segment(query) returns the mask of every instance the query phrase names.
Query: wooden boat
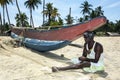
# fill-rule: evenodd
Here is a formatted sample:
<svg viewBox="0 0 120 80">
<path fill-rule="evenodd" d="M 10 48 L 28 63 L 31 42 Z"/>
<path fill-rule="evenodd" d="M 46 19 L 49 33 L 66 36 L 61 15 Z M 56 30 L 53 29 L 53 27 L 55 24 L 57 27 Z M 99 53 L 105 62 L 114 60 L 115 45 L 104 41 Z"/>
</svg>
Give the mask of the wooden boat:
<svg viewBox="0 0 120 80">
<path fill-rule="evenodd" d="M 46 51 L 55 50 L 63 47 L 69 44 L 70 42 L 66 40 L 67 41 L 53 41 L 39 40 L 26 38 L 24 42 L 26 46 L 35 50 L 40 51 Z"/>
<path fill-rule="evenodd" d="M 70 43 L 72 41 L 78 38 L 86 31 L 92 31 L 100 27 L 105 24 L 107 20 L 106 19 L 104 16 L 100 16 L 102 17 L 98 17 L 83 23 L 81 23 L 69 26 L 63 26 L 59 29 L 47 30 L 42 31 L 33 29 L 16 28 L 12 28 L 12 33 L 18 36 L 22 35 L 25 39 L 24 42 L 26 46 L 39 51 L 48 51 L 58 49 L 65 46 L 66 45 Z M 42 39 L 43 40 L 46 42 L 43 42 L 43 44 L 40 44 Z M 50 46 L 46 45 L 50 43 L 50 44 L 54 44 L 52 45 L 48 45 Z M 59 48 L 58 47 L 57 45 L 62 45 L 64 46 L 59 46 Z M 38 43 L 37 41 L 38 39 Z M 44 44 L 44 46 L 42 45 Z M 33 42 L 35 43 L 32 43 Z M 52 47 L 54 48 L 51 48 Z"/>
<path fill-rule="evenodd" d="M 71 42 L 66 40 L 62 41 L 50 41 L 42 40 L 27 38 L 23 38 L 17 35 L 12 32 L 11 35 L 11 37 L 17 40 L 17 41 L 23 39 L 23 43 L 26 47 L 31 48 L 35 50 L 43 52 L 46 51 L 54 50 L 64 47 L 70 43 Z"/>
</svg>

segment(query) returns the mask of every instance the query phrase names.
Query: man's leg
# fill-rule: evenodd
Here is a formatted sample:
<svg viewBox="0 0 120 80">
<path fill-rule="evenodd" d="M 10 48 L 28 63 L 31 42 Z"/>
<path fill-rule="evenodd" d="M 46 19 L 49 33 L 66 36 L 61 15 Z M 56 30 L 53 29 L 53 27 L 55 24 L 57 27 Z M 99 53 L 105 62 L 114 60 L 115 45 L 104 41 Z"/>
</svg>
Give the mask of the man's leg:
<svg viewBox="0 0 120 80">
<path fill-rule="evenodd" d="M 85 62 L 81 63 L 75 64 L 69 66 L 63 67 L 52 67 L 52 70 L 53 72 L 60 71 L 68 70 L 73 69 L 82 69 L 84 67 L 90 67 L 91 63 L 90 65 L 90 62 Z"/>
</svg>

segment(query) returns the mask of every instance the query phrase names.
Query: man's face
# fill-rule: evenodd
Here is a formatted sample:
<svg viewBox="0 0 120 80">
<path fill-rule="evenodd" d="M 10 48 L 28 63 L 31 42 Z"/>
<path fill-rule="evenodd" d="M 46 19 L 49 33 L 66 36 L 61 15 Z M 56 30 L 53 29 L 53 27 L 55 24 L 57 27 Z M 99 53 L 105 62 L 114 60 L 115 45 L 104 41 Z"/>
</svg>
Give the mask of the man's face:
<svg viewBox="0 0 120 80">
<path fill-rule="evenodd" d="M 89 43 L 91 40 L 92 39 L 86 36 L 84 36 L 84 39 L 86 43 Z"/>
</svg>

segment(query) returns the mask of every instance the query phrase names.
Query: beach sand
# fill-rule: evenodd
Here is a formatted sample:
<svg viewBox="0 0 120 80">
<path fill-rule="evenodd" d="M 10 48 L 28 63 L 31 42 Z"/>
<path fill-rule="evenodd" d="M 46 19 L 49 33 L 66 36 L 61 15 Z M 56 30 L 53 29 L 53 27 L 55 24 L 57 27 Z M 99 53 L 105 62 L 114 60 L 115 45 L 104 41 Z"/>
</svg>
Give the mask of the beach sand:
<svg viewBox="0 0 120 80">
<path fill-rule="evenodd" d="M 84 41 L 82 37 L 72 42 L 73 45 L 77 45 L 77 47 L 70 45 L 60 49 L 48 52 L 39 52 L 23 47 L 13 48 L 11 44 L 9 43 L 13 41 L 13 39 L 12 38 L 3 36 L 0 36 L 0 80 L 120 80 L 119 73 L 120 75 L 120 37 L 95 37 L 95 41 L 97 41 L 103 45 L 104 49 L 104 54 L 105 58 L 104 60 L 105 66 L 105 70 L 104 72 L 92 73 L 86 73 L 82 70 L 81 69 L 73 70 L 61 71 L 53 73 L 51 70 L 51 67 L 54 66 L 65 66 L 69 65 L 68 62 L 70 59 L 81 56 L 82 54 L 83 47 Z"/>
</svg>

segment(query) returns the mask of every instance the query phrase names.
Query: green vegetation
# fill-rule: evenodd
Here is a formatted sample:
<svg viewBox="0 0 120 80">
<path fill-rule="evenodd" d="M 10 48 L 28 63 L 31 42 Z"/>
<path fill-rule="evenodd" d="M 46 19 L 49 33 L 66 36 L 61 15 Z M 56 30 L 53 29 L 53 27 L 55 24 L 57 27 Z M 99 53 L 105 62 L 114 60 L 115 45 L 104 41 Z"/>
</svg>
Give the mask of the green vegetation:
<svg viewBox="0 0 120 80">
<path fill-rule="evenodd" d="M 29 24 L 27 20 L 28 20 L 28 18 L 25 13 L 20 13 L 22 14 L 16 14 L 15 21 L 16 19 L 16 25 L 17 27 L 21 27 L 22 24 L 22 27 L 29 27 Z"/>
<path fill-rule="evenodd" d="M 33 10 L 35 10 L 35 8 L 38 8 L 38 5 L 41 4 L 41 0 L 27 0 L 24 4 L 26 5 L 26 9 L 27 7 L 30 11 L 30 26 L 33 26 L 34 29 L 34 23 L 32 13 Z"/>
<path fill-rule="evenodd" d="M 76 20 L 72 15 L 71 17 L 71 9 L 70 7 L 70 11 L 68 15 L 67 14 L 65 20 L 67 25 L 72 24 L 73 24 L 73 22 L 79 23 L 77 22 L 82 22 L 95 18 L 95 17 L 104 16 L 104 11 L 103 11 L 101 6 L 99 6 L 94 9 L 92 8 L 93 6 L 94 5 L 90 4 L 86 1 L 85 1 L 79 6 L 81 7 L 77 6 L 81 9 L 80 13 L 81 12 L 83 16 L 79 16 Z M 37 8 L 39 7 L 37 6 L 42 4 L 41 0 L 28 0 L 24 2 L 24 4 L 30 11 L 30 18 L 29 16 L 30 22 L 28 22 L 28 17 L 23 11 L 22 13 L 19 7 L 18 0 L 15 0 L 17 9 L 18 9 L 18 13 L 16 13 L 16 17 L 15 18 L 16 22 L 16 26 L 18 27 L 22 26 L 23 27 L 33 27 L 34 29 L 34 24 L 32 12 Z M 45 27 L 41 29 L 47 29 L 51 28 L 53 29 L 57 27 L 58 28 L 60 28 L 60 26 L 66 23 L 62 21 L 64 21 L 61 17 L 60 13 L 59 13 L 57 8 L 53 6 L 53 3 L 46 3 L 44 7 L 44 10 L 42 12 L 43 15 L 45 15 L 44 19 L 45 21 L 46 22 L 41 25 L 44 26 L 48 26 L 50 27 Z M 2 33 L 4 31 L 9 29 L 11 25 L 11 22 L 9 18 L 9 13 L 7 5 L 9 5 L 11 3 L 13 4 L 14 3 L 13 0 L 0 0 L 0 5 L 3 10 L 4 11 L 0 12 L 0 33 Z M 98 29 L 96 31 L 98 35 L 102 35 L 106 33 L 107 32 L 115 32 L 120 33 L 120 20 L 116 20 L 116 22 L 115 23 L 111 22 L 108 20 L 106 24 L 102 27 L 101 27 Z M 6 22 L 5 17 L 7 15 L 8 20 Z M 1 15 L 2 14 L 4 15 Z"/>
</svg>

